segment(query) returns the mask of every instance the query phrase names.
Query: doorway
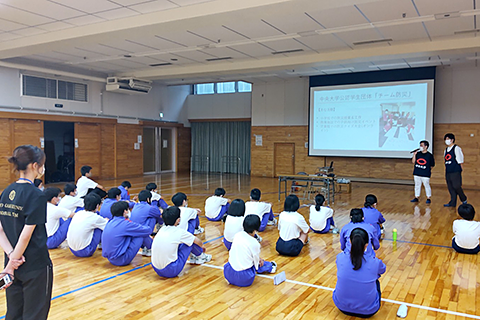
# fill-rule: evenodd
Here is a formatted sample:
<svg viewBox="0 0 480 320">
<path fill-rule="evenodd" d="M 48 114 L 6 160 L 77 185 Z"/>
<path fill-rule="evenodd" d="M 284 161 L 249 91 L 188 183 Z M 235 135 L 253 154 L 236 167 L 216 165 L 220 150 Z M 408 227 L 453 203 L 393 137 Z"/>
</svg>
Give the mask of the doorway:
<svg viewBox="0 0 480 320">
<path fill-rule="evenodd" d="M 173 128 L 145 127 L 144 126 L 143 133 L 144 170 L 144 174 L 152 174 L 166 172 L 171 172 L 175 171 L 174 163 L 175 163 L 175 133 Z"/>
<path fill-rule="evenodd" d="M 279 175 L 290 175 L 295 173 L 295 143 L 274 143 L 274 174 L 276 178 Z"/>
<path fill-rule="evenodd" d="M 75 180 L 74 130 L 74 122 L 64 122 L 44 121 L 44 150 L 46 155 L 45 172 L 45 183 L 66 182 L 70 182 Z"/>
</svg>

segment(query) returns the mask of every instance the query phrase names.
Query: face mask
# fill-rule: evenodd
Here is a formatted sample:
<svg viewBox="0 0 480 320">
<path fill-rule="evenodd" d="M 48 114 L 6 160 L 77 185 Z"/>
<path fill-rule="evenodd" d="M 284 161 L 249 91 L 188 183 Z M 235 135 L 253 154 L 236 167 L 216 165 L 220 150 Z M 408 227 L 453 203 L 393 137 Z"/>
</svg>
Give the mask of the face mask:
<svg viewBox="0 0 480 320">
<path fill-rule="evenodd" d="M 445 139 L 445 143 L 447 146 L 451 145 L 452 141 L 448 139 L 446 141 Z"/>
<path fill-rule="evenodd" d="M 129 210 L 128 209 L 127 218 L 128 219 L 130 219 L 131 215 L 131 211 Z"/>
</svg>

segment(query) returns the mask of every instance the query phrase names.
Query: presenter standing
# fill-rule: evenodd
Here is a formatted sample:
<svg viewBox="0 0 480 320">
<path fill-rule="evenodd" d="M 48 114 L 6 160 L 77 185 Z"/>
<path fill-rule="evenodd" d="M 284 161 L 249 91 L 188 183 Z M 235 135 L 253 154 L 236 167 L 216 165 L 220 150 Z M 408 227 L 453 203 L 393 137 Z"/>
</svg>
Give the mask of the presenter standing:
<svg viewBox="0 0 480 320">
<path fill-rule="evenodd" d="M 431 175 L 431 170 L 435 165 L 435 161 L 433 156 L 428 150 L 429 142 L 425 140 L 420 142 L 420 146 L 419 150 L 415 151 L 411 161 L 414 165 L 414 171 L 413 171 L 415 186 L 415 198 L 410 201 L 415 203 L 418 202 L 421 192 L 421 187 L 423 183 L 427 199 L 425 203 L 430 204 L 431 202 L 431 188 L 429 183 Z"/>
<path fill-rule="evenodd" d="M 464 193 L 462 187 L 462 176 L 461 174 L 463 170 L 464 156 L 462 151 L 460 147 L 455 144 L 455 136 L 451 133 L 447 133 L 444 137 L 445 143 L 447 147 L 444 153 L 445 164 L 446 172 L 446 179 L 448 190 L 450 194 L 451 198 L 449 203 L 443 205 L 446 207 L 456 207 L 457 194 L 462 202 L 463 203 L 467 203 L 467 198 Z"/>
</svg>

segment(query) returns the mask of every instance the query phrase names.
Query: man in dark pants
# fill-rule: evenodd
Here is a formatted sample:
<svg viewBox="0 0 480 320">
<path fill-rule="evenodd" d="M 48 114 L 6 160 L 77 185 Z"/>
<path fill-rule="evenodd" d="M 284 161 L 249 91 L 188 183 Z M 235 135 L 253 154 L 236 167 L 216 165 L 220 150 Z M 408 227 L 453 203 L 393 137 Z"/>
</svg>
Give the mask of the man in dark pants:
<svg viewBox="0 0 480 320">
<path fill-rule="evenodd" d="M 463 170 L 464 156 L 462 151 L 460 147 L 455 144 L 455 136 L 451 133 L 447 133 L 444 138 L 447 148 L 444 153 L 445 164 L 446 172 L 446 179 L 448 190 L 450 194 L 451 198 L 450 202 L 444 205 L 446 207 L 456 207 L 457 194 L 462 202 L 462 203 L 466 203 L 467 198 L 464 193 L 462 187 L 462 178 L 461 173 Z"/>
</svg>

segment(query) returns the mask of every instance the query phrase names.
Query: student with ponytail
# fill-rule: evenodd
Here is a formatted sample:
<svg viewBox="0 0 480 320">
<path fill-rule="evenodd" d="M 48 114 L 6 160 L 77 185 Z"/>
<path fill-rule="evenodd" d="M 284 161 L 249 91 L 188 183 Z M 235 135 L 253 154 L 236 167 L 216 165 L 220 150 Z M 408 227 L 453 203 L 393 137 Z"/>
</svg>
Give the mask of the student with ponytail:
<svg viewBox="0 0 480 320">
<path fill-rule="evenodd" d="M 325 197 L 321 194 L 317 194 L 315 198 L 315 205 L 310 206 L 310 215 L 309 219 L 310 223 L 310 228 L 314 233 L 328 233 L 331 229 L 333 233 L 338 233 L 338 228 L 335 228 L 335 224 L 333 218 L 334 210 L 327 206 L 325 206 Z"/>
<path fill-rule="evenodd" d="M 379 278 L 386 270 L 385 264 L 379 259 L 373 256 L 364 255 L 370 240 L 368 234 L 363 228 L 356 228 L 352 230 L 350 237 L 351 247 L 351 252 L 343 252 L 337 255 L 336 263 L 337 267 L 337 281 L 335 289 L 333 293 L 333 300 L 338 309 L 346 315 L 363 318 L 369 318 L 379 311 L 381 303 L 381 292 Z"/>
<path fill-rule="evenodd" d="M 5 268 L 0 275 L 11 274 L 14 278 L 6 290 L 7 308 L 6 319 L 47 319 L 51 300 L 53 277 L 53 269 L 47 246 L 47 234 L 45 224 L 47 220 L 47 199 L 41 190 L 34 186 L 34 179 L 44 174 L 45 154 L 40 148 L 30 145 L 23 145 L 15 148 L 12 156 L 8 160 L 19 174 L 19 179 L 7 187 L 0 196 L 0 245 L 5 253 Z"/>
<path fill-rule="evenodd" d="M 368 194 L 365 199 L 364 208 L 362 208 L 364 215 L 364 221 L 372 225 L 376 229 L 377 233 L 378 239 L 380 239 L 383 232 L 383 226 L 382 224 L 386 221 L 381 212 L 377 208 L 377 203 L 378 201 L 376 196 L 372 194 Z"/>
<path fill-rule="evenodd" d="M 343 227 L 340 233 L 340 238 L 341 250 L 346 252 L 350 252 L 351 248 L 351 244 L 349 240 L 352 232 L 356 228 L 361 228 L 367 232 L 369 238 L 368 243 L 367 249 L 365 254 L 369 256 L 375 256 L 375 250 L 379 249 L 380 245 L 376 230 L 372 225 L 364 221 L 364 214 L 362 209 L 355 208 L 350 211 L 351 222 Z"/>
</svg>

